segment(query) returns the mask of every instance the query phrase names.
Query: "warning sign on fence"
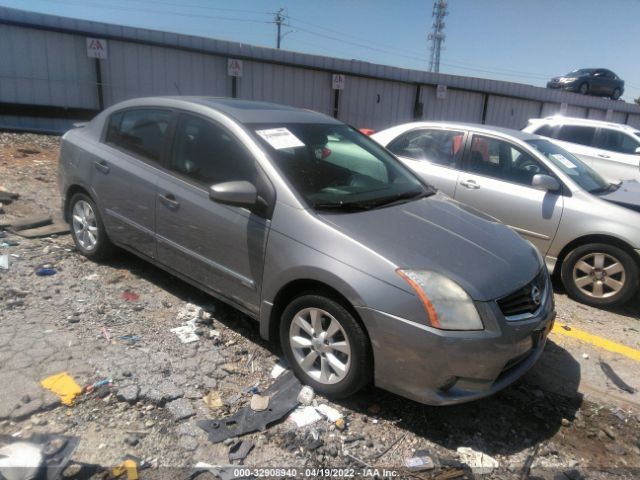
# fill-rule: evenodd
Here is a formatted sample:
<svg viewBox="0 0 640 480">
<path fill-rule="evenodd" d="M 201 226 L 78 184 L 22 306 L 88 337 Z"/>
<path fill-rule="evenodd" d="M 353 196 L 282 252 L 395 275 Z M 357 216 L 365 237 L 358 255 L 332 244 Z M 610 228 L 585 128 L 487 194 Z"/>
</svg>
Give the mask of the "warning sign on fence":
<svg viewBox="0 0 640 480">
<path fill-rule="evenodd" d="M 90 58 L 107 59 L 107 40 L 103 39 L 93 38 L 86 38 L 86 42 L 87 56 Z"/>
</svg>

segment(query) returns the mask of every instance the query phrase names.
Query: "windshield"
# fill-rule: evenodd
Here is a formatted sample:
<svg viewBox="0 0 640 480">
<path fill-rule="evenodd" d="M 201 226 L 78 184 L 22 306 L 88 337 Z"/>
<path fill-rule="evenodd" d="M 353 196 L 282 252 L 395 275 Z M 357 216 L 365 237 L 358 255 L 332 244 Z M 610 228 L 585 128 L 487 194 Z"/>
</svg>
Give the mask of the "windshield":
<svg viewBox="0 0 640 480">
<path fill-rule="evenodd" d="M 591 74 L 593 70 L 591 69 L 579 69 L 570 72 L 566 75 L 564 76 L 569 77 L 576 76 L 587 75 Z"/>
<path fill-rule="evenodd" d="M 434 192 L 423 184 L 396 159 L 370 139 L 345 124 L 254 124 L 247 127 L 267 150 L 276 165 L 292 186 L 313 209 L 361 210 L 379 207 L 426 196 Z"/>
<path fill-rule="evenodd" d="M 601 193 L 609 190 L 611 184 L 606 181 L 596 172 L 569 152 L 547 140 L 528 140 L 527 143 L 543 154 L 550 161 L 572 179 L 576 183 L 581 187 L 591 193 Z"/>
</svg>

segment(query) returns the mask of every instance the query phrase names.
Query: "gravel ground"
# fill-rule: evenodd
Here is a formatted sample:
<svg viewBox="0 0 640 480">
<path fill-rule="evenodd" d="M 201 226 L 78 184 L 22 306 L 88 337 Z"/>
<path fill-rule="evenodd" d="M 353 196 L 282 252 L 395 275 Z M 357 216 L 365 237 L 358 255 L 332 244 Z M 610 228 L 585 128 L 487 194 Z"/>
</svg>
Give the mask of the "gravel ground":
<svg viewBox="0 0 640 480">
<path fill-rule="evenodd" d="M 128 453 L 143 459 L 151 467 L 140 471 L 141 478 L 186 478 L 197 461 L 228 465 L 229 444 L 210 444 L 204 431 L 196 425 L 196 420 L 224 418 L 248 404 L 253 386 L 262 391 L 271 383 L 270 372 L 280 356 L 277 346 L 266 344 L 259 336 L 257 324 L 246 316 L 200 292 L 168 274 L 124 252 L 108 263 L 94 264 L 78 254 L 69 235 L 29 240 L 8 233 L 2 240 L 15 240 L 19 245 L 0 247 L 0 254 L 9 254 L 10 267 L 0 275 L 0 433 L 25 437 L 37 432 L 78 436 L 81 442 L 65 475 L 69 478 L 101 478 Z M 337 408 L 346 418 L 344 431 L 325 419 L 298 429 L 289 419 L 242 438 L 256 443 L 244 463 L 252 467 L 293 467 L 301 477 L 306 468 L 346 467 L 355 469 L 356 476 L 366 476 L 365 466 L 391 469 L 401 478 L 474 478 L 459 447 L 470 447 L 495 459 L 499 465 L 486 473 L 490 478 L 520 478 L 530 465 L 533 478 L 636 478 L 640 473 L 640 417 L 637 411 L 619 408 L 610 403 L 585 401 L 577 392 L 564 396 L 545 390 L 530 380 L 548 372 L 537 372 L 490 398 L 461 406 L 435 408 L 424 406 L 371 387 L 351 399 L 335 403 L 319 397 L 315 400 Z M 58 214 L 60 200 L 55 180 L 59 137 L 0 133 L 0 188 L 19 193 L 21 197 L 5 207 L 1 221 L 42 213 Z M 81 394 L 70 408 L 61 404 L 37 384 L 47 375 L 66 371 L 83 387 L 108 378 L 112 383 Z M 638 328 L 636 306 L 621 312 L 605 312 L 594 317 L 593 325 L 616 332 L 621 341 L 638 343 L 623 332 Z M 183 344 L 170 329 L 180 326 L 190 305 L 201 310 L 197 342 Z M 590 317 L 581 306 L 560 295 L 557 309 L 563 321 L 579 323 Z M 434 470 L 418 473 L 407 471 L 402 464 L 418 450 L 427 450 L 436 463 Z M 545 354 L 571 363 L 571 354 L 551 341 Z M 52 276 L 36 276 L 36 267 L 50 263 L 58 272 Z M 210 393 L 222 401 L 211 407 L 202 399 Z"/>
</svg>

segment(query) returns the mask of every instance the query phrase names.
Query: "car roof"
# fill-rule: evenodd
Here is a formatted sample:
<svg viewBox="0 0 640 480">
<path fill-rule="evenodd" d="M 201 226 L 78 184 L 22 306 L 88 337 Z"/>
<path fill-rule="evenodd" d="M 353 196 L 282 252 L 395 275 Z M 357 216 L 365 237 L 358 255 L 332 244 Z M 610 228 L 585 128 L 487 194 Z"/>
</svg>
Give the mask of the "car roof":
<svg viewBox="0 0 640 480">
<path fill-rule="evenodd" d="M 529 119 L 531 124 L 536 123 L 557 124 L 580 125 L 598 127 L 603 127 L 628 131 L 638 131 L 639 129 L 629 125 L 606 121 L 563 116 L 559 115 L 555 115 L 543 118 Z"/>
<path fill-rule="evenodd" d="M 543 138 L 538 135 L 518 130 L 495 126 L 481 124 L 458 122 L 425 121 L 423 122 L 413 122 L 405 126 L 420 127 L 434 127 L 455 129 L 456 128 L 468 130 L 480 133 L 485 133 L 489 134 L 496 133 L 515 138 L 522 141 L 533 140 Z"/>
<path fill-rule="evenodd" d="M 342 123 L 327 115 L 310 110 L 303 109 L 266 102 L 222 97 L 192 96 L 157 96 L 129 100 L 113 106 L 115 111 L 120 108 L 145 107 L 153 105 L 160 107 L 182 107 L 188 110 L 190 106 L 201 105 L 220 112 L 243 124 L 278 123 L 310 123 L 339 124 Z"/>
</svg>

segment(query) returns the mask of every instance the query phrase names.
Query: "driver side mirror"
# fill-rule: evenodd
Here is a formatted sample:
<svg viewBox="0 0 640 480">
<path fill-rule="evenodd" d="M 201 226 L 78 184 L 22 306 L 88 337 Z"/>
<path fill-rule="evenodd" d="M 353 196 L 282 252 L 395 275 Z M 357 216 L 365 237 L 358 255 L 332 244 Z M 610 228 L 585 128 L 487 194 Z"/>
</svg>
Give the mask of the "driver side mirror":
<svg viewBox="0 0 640 480">
<path fill-rule="evenodd" d="M 640 147 L 636 148 L 634 152 L 636 155 L 640 155 Z"/>
<path fill-rule="evenodd" d="M 561 186 L 558 180 L 550 175 L 542 174 L 537 174 L 533 176 L 532 182 L 532 186 L 536 189 L 550 192 L 554 193 L 559 191 Z"/>
<path fill-rule="evenodd" d="M 258 196 L 256 187 L 251 183 L 247 181 L 231 181 L 212 185 L 209 190 L 209 195 L 210 199 L 219 203 L 234 206 L 249 208 L 254 207 L 257 203 Z"/>
</svg>

